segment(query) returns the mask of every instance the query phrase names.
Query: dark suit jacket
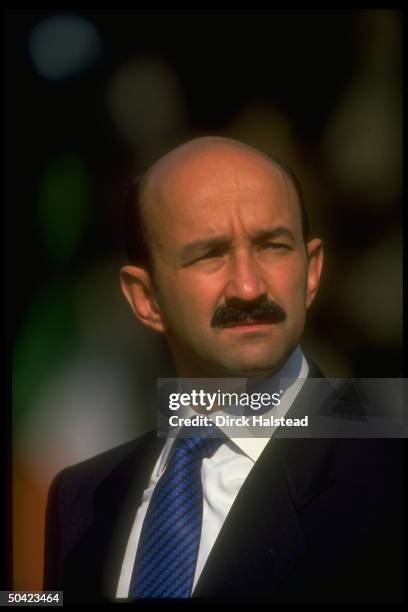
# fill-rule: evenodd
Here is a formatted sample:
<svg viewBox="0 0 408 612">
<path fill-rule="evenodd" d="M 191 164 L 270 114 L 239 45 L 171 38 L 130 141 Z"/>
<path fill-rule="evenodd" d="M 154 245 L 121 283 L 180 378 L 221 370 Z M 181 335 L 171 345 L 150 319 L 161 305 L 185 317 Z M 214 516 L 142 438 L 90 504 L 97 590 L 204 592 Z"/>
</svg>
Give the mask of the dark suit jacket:
<svg viewBox="0 0 408 612">
<path fill-rule="evenodd" d="M 195 589 L 193 597 L 220 600 L 264 599 L 270 601 L 297 602 L 400 601 L 402 597 L 402 580 L 401 441 L 390 439 L 335 439 L 277 438 L 270 441 L 244 483 L 220 532 Z M 50 489 L 46 517 L 45 590 L 64 590 L 64 602 L 110 601 L 114 599 L 125 549 L 138 505 L 164 441 L 151 432 L 142 437 L 64 470 L 56 476 Z M 304 413 L 314 398 L 305 384 L 287 416 Z M 320 373 L 312 367 L 309 377 L 317 377 Z"/>
</svg>

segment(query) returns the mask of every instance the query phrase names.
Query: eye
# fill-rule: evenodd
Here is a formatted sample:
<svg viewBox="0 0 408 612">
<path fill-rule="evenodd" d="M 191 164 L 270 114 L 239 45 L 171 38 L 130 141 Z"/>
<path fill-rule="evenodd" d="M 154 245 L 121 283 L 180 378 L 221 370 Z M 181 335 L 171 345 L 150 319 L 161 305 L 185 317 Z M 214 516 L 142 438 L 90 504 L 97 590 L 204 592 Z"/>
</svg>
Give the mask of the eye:
<svg viewBox="0 0 408 612">
<path fill-rule="evenodd" d="M 215 247 L 202 255 L 195 259 L 193 263 L 210 259 L 221 257 L 225 254 L 225 249 L 220 247 Z"/>
<path fill-rule="evenodd" d="M 280 249 L 293 250 L 292 247 L 285 243 L 271 242 L 267 242 L 260 245 L 260 249 L 263 250 L 275 250 Z"/>
</svg>

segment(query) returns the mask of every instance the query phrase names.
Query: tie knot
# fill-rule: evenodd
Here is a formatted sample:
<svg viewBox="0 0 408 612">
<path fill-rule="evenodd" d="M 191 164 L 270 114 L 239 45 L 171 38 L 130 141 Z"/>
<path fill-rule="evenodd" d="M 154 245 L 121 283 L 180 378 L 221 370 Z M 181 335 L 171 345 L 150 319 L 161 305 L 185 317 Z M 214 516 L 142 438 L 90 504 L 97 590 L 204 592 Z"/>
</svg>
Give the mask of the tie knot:
<svg viewBox="0 0 408 612">
<path fill-rule="evenodd" d="M 191 457 L 201 461 L 204 458 L 210 458 L 225 440 L 225 436 L 215 425 L 208 425 L 210 426 L 190 427 L 185 429 L 182 431 L 188 433 L 190 437 L 180 437 L 177 443 L 176 450 L 178 452 L 188 453 Z"/>
</svg>

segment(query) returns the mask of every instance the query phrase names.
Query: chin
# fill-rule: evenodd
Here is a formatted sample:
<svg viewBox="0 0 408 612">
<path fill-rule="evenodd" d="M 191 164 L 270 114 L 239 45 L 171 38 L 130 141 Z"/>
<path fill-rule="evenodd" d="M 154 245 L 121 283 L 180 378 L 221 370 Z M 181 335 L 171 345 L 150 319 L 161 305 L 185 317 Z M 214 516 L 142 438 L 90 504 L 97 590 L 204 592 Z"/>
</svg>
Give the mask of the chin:
<svg viewBox="0 0 408 612">
<path fill-rule="evenodd" d="M 286 359 L 286 355 L 280 355 L 267 359 L 263 358 L 255 359 L 248 359 L 240 360 L 235 363 L 231 363 L 227 365 L 227 371 L 236 376 L 243 376 L 247 377 L 265 374 L 271 374 L 281 367 Z"/>
</svg>

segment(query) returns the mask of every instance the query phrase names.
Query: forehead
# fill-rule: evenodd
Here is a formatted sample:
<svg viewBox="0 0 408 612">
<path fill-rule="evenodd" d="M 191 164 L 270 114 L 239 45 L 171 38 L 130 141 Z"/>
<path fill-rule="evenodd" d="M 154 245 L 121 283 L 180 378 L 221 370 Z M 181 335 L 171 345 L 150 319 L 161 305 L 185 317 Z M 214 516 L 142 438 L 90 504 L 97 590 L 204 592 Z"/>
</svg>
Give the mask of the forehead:
<svg viewBox="0 0 408 612">
<path fill-rule="evenodd" d="M 278 216 L 280 221 L 284 221 L 300 228 L 300 211 L 295 190 L 289 178 L 284 171 L 263 155 L 250 149 L 220 145 L 193 151 L 179 151 L 159 161 L 151 172 L 145 191 L 145 217 L 149 228 L 156 237 L 164 231 L 183 229 L 193 231 L 210 226 L 214 227 L 214 231 L 234 215 L 239 217 L 243 221 L 263 223 L 272 222 L 274 217 Z"/>
</svg>

